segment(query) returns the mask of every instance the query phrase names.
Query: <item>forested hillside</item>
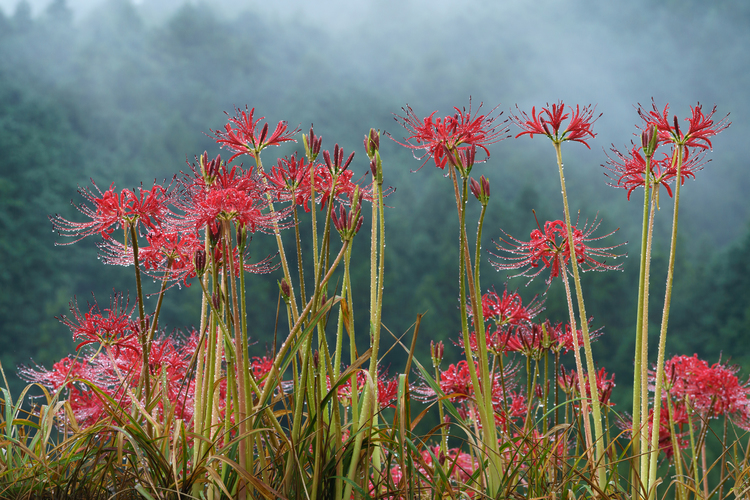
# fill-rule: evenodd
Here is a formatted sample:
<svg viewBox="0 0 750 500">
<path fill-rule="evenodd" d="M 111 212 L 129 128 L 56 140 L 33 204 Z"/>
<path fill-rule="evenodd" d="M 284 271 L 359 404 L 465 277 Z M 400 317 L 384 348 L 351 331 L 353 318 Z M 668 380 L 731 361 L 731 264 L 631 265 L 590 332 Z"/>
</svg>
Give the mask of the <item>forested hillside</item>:
<svg viewBox="0 0 750 500">
<path fill-rule="evenodd" d="M 155 3 L 108 0 L 78 18 L 64 0 L 56 0 L 37 12 L 24 2 L 0 15 L 0 358 L 8 376 L 20 362 L 49 365 L 73 349 L 68 331 L 53 318 L 65 314 L 73 296 L 83 305 L 93 294 L 104 305 L 113 289 L 133 292 L 131 270 L 101 265 L 91 241 L 58 247 L 47 216 L 56 212 L 75 220 L 76 186 L 130 187 L 171 178 L 202 152 L 219 153 L 211 131 L 221 128 L 235 108 L 253 107 L 272 124 L 282 119 L 306 129 L 313 123 L 327 150 L 337 143 L 355 154 L 355 178 L 369 171 L 361 140 L 371 127 L 389 132 L 400 141 L 405 133 L 392 118 L 408 103 L 421 116 L 450 114 L 452 106 L 473 106 L 508 111 L 565 99 L 567 104 L 597 104 L 599 134 L 590 151 L 576 144 L 566 150 L 573 210 L 581 210 L 581 220 L 603 218 L 601 234 L 620 228 L 608 242 L 639 241 L 642 204 L 607 186 L 602 167 L 611 143 L 625 148 L 640 122 L 633 106 L 654 99 L 684 117 L 698 100 L 735 122 L 715 143 L 710 163 L 685 188 L 668 351 L 717 359 L 721 353 L 750 369 L 750 279 L 747 189 L 750 179 L 744 147 L 750 114 L 748 47 L 748 11 L 742 2 L 716 2 L 710 8 L 699 2 L 633 2 L 617 11 L 593 1 L 560 12 L 553 2 L 542 2 L 539 11 L 481 1 L 453 13 L 450 2 L 438 2 L 432 11 L 415 1 L 368 4 L 357 19 L 335 19 L 337 24 L 250 7 L 229 13 L 191 2 L 156 12 Z M 458 338 L 457 221 L 451 183 L 433 165 L 414 160 L 410 151 L 384 138 L 382 150 L 386 183 L 396 188 L 388 199 L 386 285 L 383 322 L 396 336 L 406 331 L 419 313 L 425 313 L 420 344 Z M 553 149 L 541 139 L 508 139 L 493 146 L 490 160 L 476 169 L 491 180 L 492 196 L 484 233 L 485 249 L 505 232 L 523 238 L 536 227 L 533 209 L 541 221 L 562 218 Z M 594 349 L 596 361 L 616 374 L 621 387 L 630 385 L 639 249 L 631 246 L 622 272 L 592 273 L 583 277 L 594 328 L 605 328 Z M 249 299 L 255 354 L 262 354 L 273 338 L 279 275 L 253 277 Z M 169 332 L 196 324 L 200 290 L 184 287 L 168 296 L 162 315 Z M 653 267 L 654 298 L 663 292 L 672 201 L 663 195 Z M 554 321 L 566 320 L 562 286 L 555 282 L 548 292 L 545 313 Z M 273 239 L 258 233 L 250 246 L 258 260 L 276 251 Z M 529 286 L 520 277 L 507 284 L 529 298 L 546 290 L 542 279 Z M 502 291 L 506 279 L 486 263 L 482 283 Z M 556 15 L 573 23 L 584 10 L 588 20 L 576 34 L 560 27 Z M 367 267 L 360 272 L 360 311 L 367 309 Z M 366 266 L 368 248 L 355 242 L 355 257 Z M 302 149 L 299 142 L 273 151 L 280 156 Z M 400 366 L 404 359 L 396 348 L 390 362 Z M 622 15 L 630 21 L 629 29 L 616 30 Z M 655 299 L 654 324 L 660 320 L 660 299 Z"/>
</svg>

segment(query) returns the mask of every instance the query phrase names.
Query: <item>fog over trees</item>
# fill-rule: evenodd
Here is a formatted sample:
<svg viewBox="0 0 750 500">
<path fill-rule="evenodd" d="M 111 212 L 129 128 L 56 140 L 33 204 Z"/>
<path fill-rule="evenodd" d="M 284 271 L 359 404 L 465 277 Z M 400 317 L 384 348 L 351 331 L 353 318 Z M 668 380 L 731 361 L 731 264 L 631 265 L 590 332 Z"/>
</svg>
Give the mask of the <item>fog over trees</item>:
<svg viewBox="0 0 750 500">
<path fill-rule="evenodd" d="M 605 333 L 595 345 L 595 360 L 615 373 L 622 388 L 630 384 L 642 206 L 637 195 L 628 203 L 624 191 L 607 186 L 602 166 L 612 143 L 622 151 L 636 138 L 637 106 L 655 102 L 683 119 L 698 102 L 710 110 L 716 103 L 718 119 L 730 112 L 731 127 L 715 138 L 706 167 L 685 184 L 680 213 L 680 235 L 668 354 L 697 352 L 712 362 L 722 354 L 750 369 L 750 266 L 746 256 L 750 250 L 750 171 L 743 148 L 750 131 L 750 4 L 740 0 L 696 1 L 567 2 L 382 0 L 376 1 L 183 2 L 178 0 L 41 0 L 30 2 L 0 1 L 0 357 L 7 374 L 19 363 L 50 364 L 72 350 L 67 328 L 53 318 L 65 313 L 74 295 L 82 305 L 94 294 L 105 305 L 112 290 L 132 290 L 130 270 L 101 266 L 92 240 L 56 248 L 47 215 L 59 212 L 72 219 L 79 215 L 68 202 L 78 200 L 75 187 L 90 185 L 127 187 L 171 177 L 206 149 L 211 156 L 220 152 L 211 136 L 237 107 L 252 106 L 271 123 L 284 119 L 305 129 L 313 122 L 326 150 L 337 143 L 356 154 L 353 167 L 357 177 L 368 170 L 361 139 L 371 126 L 401 139 L 405 133 L 392 117 L 408 104 L 421 116 L 450 114 L 454 105 L 513 111 L 563 100 L 566 104 L 597 105 L 596 137 L 589 150 L 577 143 L 563 145 L 571 206 L 584 219 L 603 218 L 601 234 L 621 228 L 610 240 L 631 242 L 623 272 L 585 275 L 588 311 Z M 419 313 L 427 312 L 422 327 L 423 341 L 457 339 L 457 225 L 450 181 L 428 163 L 423 169 L 407 149 L 383 138 L 385 181 L 397 189 L 388 199 L 385 325 L 397 334 L 406 331 Z M 521 138 L 495 143 L 488 162 L 474 169 L 491 180 L 492 196 L 484 231 L 485 249 L 504 232 L 523 237 L 536 227 L 532 208 L 541 221 L 561 218 L 562 209 L 553 148 L 545 138 Z M 263 354 L 274 328 L 278 276 L 256 278 L 252 308 L 257 354 Z M 652 304 L 661 304 L 672 209 L 672 200 L 663 195 L 656 233 Z M 168 331 L 196 324 L 199 292 L 193 287 L 176 291 L 164 306 Z M 561 288 L 552 284 L 545 313 L 556 322 L 566 320 Z M 527 288 L 522 277 L 508 283 L 529 299 L 546 288 L 541 279 Z M 482 284 L 502 290 L 506 279 L 486 264 Z M 274 242 L 257 234 L 253 255 L 259 259 L 274 251 Z M 270 151 L 281 156 L 302 148 L 299 143 Z M 360 311 L 366 309 L 367 284 L 362 282 Z M 360 260 L 366 264 L 366 244 L 359 243 Z M 654 305 L 654 323 L 660 320 L 660 306 Z M 399 354 L 390 361 L 401 366 Z"/>
</svg>

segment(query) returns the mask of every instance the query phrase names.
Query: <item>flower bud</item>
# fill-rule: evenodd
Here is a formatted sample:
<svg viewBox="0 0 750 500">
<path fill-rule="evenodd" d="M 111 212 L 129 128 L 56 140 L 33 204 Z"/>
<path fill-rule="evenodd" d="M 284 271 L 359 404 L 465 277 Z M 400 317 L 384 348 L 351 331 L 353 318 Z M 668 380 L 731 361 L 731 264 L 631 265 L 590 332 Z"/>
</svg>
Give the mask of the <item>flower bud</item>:
<svg viewBox="0 0 750 500">
<path fill-rule="evenodd" d="M 431 355 L 433 363 L 435 367 L 439 366 L 442 361 L 444 354 L 444 345 L 442 341 L 437 342 L 431 341 L 430 344 Z"/>
<path fill-rule="evenodd" d="M 283 278 L 280 283 L 279 286 L 282 294 L 285 299 L 287 299 L 290 297 L 291 291 L 289 283 L 287 282 L 285 278 Z"/>
<path fill-rule="evenodd" d="M 246 245 L 247 241 L 247 228 L 246 224 L 238 224 L 237 227 L 237 235 L 236 233 L 237 246 L 240 251 L 243 251 Z"/>
<path fill-rule="evenodd" d="M 675 114 L 674 119 L 674 126 L 677 137 L 681 139 L 682 138 L 679 126 L 679 122 L 677 117 Z"/>
<path fill-rule="evenodd" d="M 198 277 L 202 277 L 204 273 L 206 265 L 207 259 L 205 250 L 201 249 L 197 249 L 195 253 L 194 258 L 194 267 L 198 276 Z"/>
<path fill-rule="evenodd" d="M 268 124 L 266 121 L 263 128 L 261 133 L 259 142 L 255 145 L 257 147 L 255 148 L 260 148 L 264 142 L 266 138 L 268 131 Z"/>
<path fill-rule="evenodd" d="M 472 178 L 470 180 L 470 189 L 472 194 L 479 200 L 481 195 L 481 187 L 479 183 L 476 179 Z"/>
<path fill-rule="evenodd" d="M 365 149 L 369 158 L 374 158 L 375 152 L 379 150 L 379 132 L 378 132 L 371 128 L 368 135 L 365 136 L 364 143 Z"/>
</svg>

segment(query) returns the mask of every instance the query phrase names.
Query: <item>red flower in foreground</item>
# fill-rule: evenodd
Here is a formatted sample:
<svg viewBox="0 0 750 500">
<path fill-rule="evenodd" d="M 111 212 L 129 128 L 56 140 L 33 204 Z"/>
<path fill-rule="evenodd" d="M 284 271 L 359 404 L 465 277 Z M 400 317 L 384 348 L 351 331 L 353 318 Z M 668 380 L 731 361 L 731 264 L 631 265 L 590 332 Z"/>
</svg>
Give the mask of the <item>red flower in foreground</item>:
<svg viewBox="0 0 750 500">
<path fill-rule="evenodd" d="M 687 131 L 683 133 L 679 126 L 679 122 L 676 116 L 670 121 L 668 115 L 669 103 L 660 111 L 652 99 L 652 110 L 647 111 L 639 105 L 638 113 L 644 121 L 644 130 L 653 125 L 657 126 L 659 142 L 663 143 L 670 142 L 684 146 L 708 149 L 712 147 L 710 139 L 731 125 L 727 120 L 728 114 L 722 119 L 715 123 L 712 118 L 717 109 L 715 105 L 708 115 L 704 115 L 700 103 L 691 108 L 691 117 L 685 119 L 688 123 Z"/>
<path fill-rule="evenodd" d="M 528 133 L 532 139 L 535 134 L 545 135 L 557 144 L 565 141 L 575 141 L 583 144 L 590 149 L 587 142 L 588 138 L 594 138 L 596 134 L 591 131 L 591 126 L 601 115 L 594 118 L 595 109 L 585 105 L 582 110 L 578 104 L 575 109 L 568 105 L 569 112 L 565 113 L 565 106 L 561 100 L 558 104 L 546 105 L 537 116 L 534 106 L 531 117 L 525 112 L 519 111 L 519 115 L 510 114 L 510 120 L 523 130 L 515 137 L 517 138 Z M 560 132 L 564 120 L 569 120 L 566 127 Z"/>
<path fill-rule="evenodd" d="M 471 104 L 468 110 L 455 107 L 455 115 L 442 118 L 434 118 L 435 112 L 423 119 L 418 118 L 411 107 L 402 108 L 406 116 L 395 116 L 396 121 L 400 123 L 410 134 L 401 145 L 416 150 L 426 151 L 419 159 L 432 157 L 437 167 L 444 169 L 448 162 L 465 171 L 470 169 L 475 160 L 473 152 L 476 148 L 481 148 L 489 159 L 490 154 L 487 146 L 503 139 L 508 130 L 504 122 L 497 123 L 501 115 L 491 116 L 496 108 L 486 115 L 479 115 L 481 104 L 476 113 L 472 114 Z"/>
<path fill-rule="evenodd" d="M 540 227 L 531 232 L 530 241 L 524 242 L 506 234 L 508 240 L 500 240 L 508 246 L 496 243 L 497 249 L 509 255 L 502 255 L 492 254 L 502 260 L 490 262 L 498 270 L 504 270 L 523 269 L 523 272 L 511 277 L 526 276 L 530 278 L 529 283 L 545 269 L 550 269 L 550 274 L 547 280 L 548 285 L 553 278 L 560 275 L 560 265 L 561 259 L 566 265 L 570 260 L 571 256 L 567 230 L 563 221 L 546 221 L 543 232 Z M 610 258 L 614 259 L 620 256 L 609 252 L 623 244 L 600 248 L 593 248 L 588 244 L 612 235 L 614 231 L 603 236 L 595 237 L 591 236 L 602 222 L 595 219 L 590 225 L 586 223 L 581 229 L 573 226 L 572 230 L 577 260 L 583 271 L 598 270 L 618 270 L 622 265 L 610 265 L 603 261 L 596 260 L 596 258 Z"/>
<path fill-rule="evenodd" d="M 134 308 L 129 311 L 127 303 L 122 307 L 121 302 L 123 298 L 122 294 L 118 293 L 112 297 L 110 307 L 101 311 L 97 302 L 89 306 L 88 312 L 82 314 L 76 301 L 70 304 L 70 311 L 74 317 L 63 316 L 58 319 L 64 324 L 69 327 L 73 335 L 73 340 L 80 341 L 76 348 L 78 350 L 85 345 L 93 343 L 99 343 L 105 345 L 119 345 L 122 341 L 136 332 L 138 327 L 137 321 L 131 319 Z"/>
<path fill-rule="evenodd" d="M 254 107 L 249 112 L 247 108 L 243 111 L 236 108 L 236 115 L 230 118 L 223 131 L 213 131 L 217 138 L 217 143 L 235 152 L 228 162 L 243 154 L 256 155 L 266 147 L 290 141 L 297 142 L 292 138 L 300 131 L 299 127 L 288 131 L 288 122 L 280 121 L 269 137 L 268 132 L 270 127 L 265 122 L 260 132 L 257 131 L 258 124 L 264 117 L 254 119 Z"/>
</svg>

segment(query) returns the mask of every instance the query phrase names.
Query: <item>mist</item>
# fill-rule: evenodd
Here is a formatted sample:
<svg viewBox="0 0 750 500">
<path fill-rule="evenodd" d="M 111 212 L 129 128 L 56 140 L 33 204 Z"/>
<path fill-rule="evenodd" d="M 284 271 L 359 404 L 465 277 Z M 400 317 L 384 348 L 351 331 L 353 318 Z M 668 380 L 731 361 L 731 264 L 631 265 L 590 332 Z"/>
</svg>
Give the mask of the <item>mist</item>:
<svg viewBox="0 0 750 500">
<path fill-rule="evenodd" d="M 208 3 L 173 0 L 36 0 L 23 3 L 0 0 L 4 25 L 22 26 L 24 18 L 45 37 L 17 34 L 0 50 L 0 78 L 24 78 L 46 99 L 51 94 L 71 109 L 71 128 L 90 140 L 84 150 L 70 153 L 86 156 L 87 165 L 71 160 L 66 171 L 73 186 L 96 176 L 100 182 L 130 185 L 172 175 L 197 153 L 218 151 L 209 131 L 220 128 L 235 107 L 253 107 L 271 123 L 282 119 L 306 129 L 312 122 L 329 149 L 336 142 L 358 154 L 357 174 L 366 172 L 360 141 L 371 126 L 403 138 L 403 132 L 392 117 L 408 104 L 420 116 L 450 114 L 454 106 L 513 112 L 556 102 L 596 106 L 595 137 L 589 150 L 579 144 L 564 145 L 572 209 L 591 220 L 599 213 L 608 232 L 619 227 L 618 241 L 640 242 L 641 204 L 607 185 L 602 166 L 611 145 L 623 150 L 637 138 L 638 105 L 670 106 L 670 113 L 684 119 L 698 102 L 708 111 L 716 104 L 718 120 L 728 113 L 732 126 L 715 139 L 706 167 L 685 184 L 680 215 L 681 244 L 678 259 L 707 260 L 738 241 L 748 231 L 750 178 L 744 146 L 750 112 L 750 5 L 742 1 L 638 1 L 613 3 L 590 0 L 570 2 L 403 0 L 313 2 L 296 0 L 270 2 L 218 0 Z M 394 242 L 394 273 L 424 273 L 411 295 L 436 293 L 434 299 L 417 298 L 403 311 L 390 311 L 395 330 L 404 331 L 422 307 L 430 307 L 436 330 L 444 317 L 455 315 L 455 290 L 424 284 L 428 273 L 456 272 L 438 270 L 448 258 L 420 245 L 443 237 L 453 245 L 454 235 L 435 235 L 452 216 L 449 185 L 430 164 L 421 169 L 406 150 L 386 140 L 386 177 L 398 190 L 389 200 L 394 212 L 391 230 L 415 236 L 407 243 Z M 491 148 L 491 159 L 476 170 L 491 179 L 496 212 L 484 231 L 493 239 L 502 229 L 526 234 L 536 226 L 528 204 L 543 217 L 559 218 L 561 212 L 553 149 L 545 138 L 503 140 Z M 47 311 L 58 315 L 69 298 L 61 283 L 48 300 Z M 633 273 L 638 251 L 632 244 L 625 272 Z M 658 234 L 666 234 L 671 203 L 666 204 Z M 79 294 L 94 279 L 75 282 Z M 456 335 L 452 322 L 440 335 Z M 439 283 L 455 284 L 452 274 Z M 449 305 L 435 306 L 441 296 Z M 272 153 L 289 154 L 291 147 Z M 491 278 L 501 288 L 503 279 Z"/>
</svg>

